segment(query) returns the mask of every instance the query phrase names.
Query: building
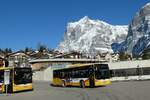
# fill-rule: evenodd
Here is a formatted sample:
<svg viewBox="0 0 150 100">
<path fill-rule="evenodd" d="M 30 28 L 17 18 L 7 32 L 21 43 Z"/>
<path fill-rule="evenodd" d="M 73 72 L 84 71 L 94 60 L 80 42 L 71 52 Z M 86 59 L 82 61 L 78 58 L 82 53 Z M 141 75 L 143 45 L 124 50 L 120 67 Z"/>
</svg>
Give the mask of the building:
<svg viewBox="0 0 150 100">
<path fill-rule="evenodd" d="M 42 52 L 36 51 L 38 52 L 34 52 L 28 56 L 30 56 L 30 59 L 48 59 L 52 58 L 53 54 L 51 54 L 46 52 Z"/>
<path fill-rule="evenodd" d="M 30 56 L 26 54 L 22 51 L 18 51 L 13 53 L 12 53 L 6 56 L 6 58 L 7 58 L 9 62 L 9 66 L 20 67 L 29 67 L 30 65 L 28 59 L 29 61 Z"/>
<path fill-rule="evenodd" d="M 8 67 L 9 65 L 7 60 L 1 57 L 0 58 L 0 67 Z"/>
<path fill-rule="evenodd" d="M 61 58 L 68 59 L 66 58 L 73 59 L 79 59 L 83 57 L 81 53 L 77 52 L 73 52 L 75 51 L 68 53 L 59 53 L 59 54 L 54 56 L 53 58 Z"/>
</svg>

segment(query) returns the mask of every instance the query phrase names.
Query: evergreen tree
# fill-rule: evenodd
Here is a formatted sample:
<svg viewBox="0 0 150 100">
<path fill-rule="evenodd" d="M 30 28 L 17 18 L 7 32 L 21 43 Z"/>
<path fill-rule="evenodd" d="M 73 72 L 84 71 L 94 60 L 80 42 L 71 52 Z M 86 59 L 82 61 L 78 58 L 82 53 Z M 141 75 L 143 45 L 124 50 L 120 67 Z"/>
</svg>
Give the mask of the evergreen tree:
<svg viewBox="0 0 150 100">
<path fill-rule="evenodd" d="M 12 53 L 12 52 L 11 48 L 5 48 L 3 51 L 6 53 L 4 54 Z"/>
<path fill-rule="evenodd" d="M 38 44 L 37 50 L 40 52 L 42 52 L 47 51 L 47 47 L 46 46 L 42 44 Z"/>
<path fill-rule="evenodd" d="M 32 48 L 26 47 L 25 46 L 24 53 L 33 52 L 34 50 Z"/>
<path fill-rule="evenodd" d="M 148 48 L 144 50 L 142 55 L 142 59 L 146 60 L 144 59 L 150 59 L 150 48 Z"/>
<path fill-rule="evenodd" d="M 123 61 L 128 60 L 129 56 L 128 54 L 124 52 L 120 52 L 119 55 L 120 62 L 121 61 Z"/>
</svg>

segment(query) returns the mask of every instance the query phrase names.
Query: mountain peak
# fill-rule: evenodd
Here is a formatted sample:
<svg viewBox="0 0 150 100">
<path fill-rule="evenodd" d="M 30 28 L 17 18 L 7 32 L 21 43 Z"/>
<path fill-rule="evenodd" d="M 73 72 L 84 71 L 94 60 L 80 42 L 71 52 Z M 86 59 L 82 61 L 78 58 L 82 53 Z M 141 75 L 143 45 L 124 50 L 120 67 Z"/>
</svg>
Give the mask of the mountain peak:
<svg viewBox="0 0 150 100">
<path fill-rule="evenodd" d="M 116 26 L 108 24 L 107 23 L 103 21 L 90 19 L 88 16 L 86 16 L 80 19 L 80 20 L 76 22 L 72 22 L 67 25 L 67 29 L 65 34 L 64 35 L 64 40 L 60 42 L 60 43 L 56 49 L 59 51 L 63 52 L 76 51 L 82 52 L 90 54 L 92 53 L 93 56 L 93 53 L 101 52 L 112 52 L 111 44 L 114 43 L 112 42 L 118 43 L 122 42 L 126 37 L 128 29 L 124 26 Z"/>
<path fill-rule="evenodd" d="M 142 7 L 142 8 L 149 7 L 150 7 L 150 2 L 149 2 Z"/>
<path fill-rule="evenodd" d="M 79 20 L 86 20 L 90 19 L 88 16 L 84 16 L 84 17 Z"/>
<path fill-rule="evenodd" d="M 79 20 L 80 23 L 84 23 L 90 20 L 91 19 L 87 16 L 85 16 Z"/>
</svg>

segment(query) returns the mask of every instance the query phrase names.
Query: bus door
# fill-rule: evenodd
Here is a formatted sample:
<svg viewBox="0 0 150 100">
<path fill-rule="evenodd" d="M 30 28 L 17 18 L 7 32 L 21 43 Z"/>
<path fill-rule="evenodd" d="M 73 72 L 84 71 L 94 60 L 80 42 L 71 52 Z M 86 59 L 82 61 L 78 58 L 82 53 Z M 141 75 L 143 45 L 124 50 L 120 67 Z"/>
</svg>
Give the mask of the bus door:
<svg viewBox="0 0 150 100">
<path fill-rule="evenodd" d="M 4 92 L 3 91 L 3 87 L 4 79 L 4 71 L 2 70 L 0 70 L 0 93 Z"/>
<path fill-rule="evenodd" d="M 8 93 L 12 93 L 13 91 L 13 81 L 12 83 L 13 79 L 13 70 L 10 70 L 9 82 L 8 89 L 7 87 L 8 91 L 7 89 Z M 6 89 L 6 86 L 5 87 Z"/>
<path fill-rule="evenodd" d="M 92 89 L 95 85 L 95 79 L 94 70 L 91 66 L 91 68 L 89 68 L 89 84 Z"/>
</svg>

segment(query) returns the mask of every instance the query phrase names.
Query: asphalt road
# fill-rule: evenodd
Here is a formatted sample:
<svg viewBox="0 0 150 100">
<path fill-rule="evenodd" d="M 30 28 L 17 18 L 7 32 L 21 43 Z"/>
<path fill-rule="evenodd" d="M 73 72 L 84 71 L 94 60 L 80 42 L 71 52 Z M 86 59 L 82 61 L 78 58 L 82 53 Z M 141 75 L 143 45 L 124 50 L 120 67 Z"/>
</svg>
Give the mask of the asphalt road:
<svg viewBox="0 0 150 100">
<path fill-rule="evenodd" d="M 49 85 L 49 82 L 35 82 L 34 85 L 34 91 L 24 92 L 13 94 L 9 94 L 8 96 L 4 95 L 5 94 L 0 95 L 0 100 L 150 100 L 150 81 L 131 81 L 129 82 L 117 82 L 113 83 L 109 86 L 105 87 L 89 88 L 87 88 L 83 89 L 75 87 L 72 88 L 68 87 L 64 88 L 60 87 L 53 87 Z"/>
</svg>

